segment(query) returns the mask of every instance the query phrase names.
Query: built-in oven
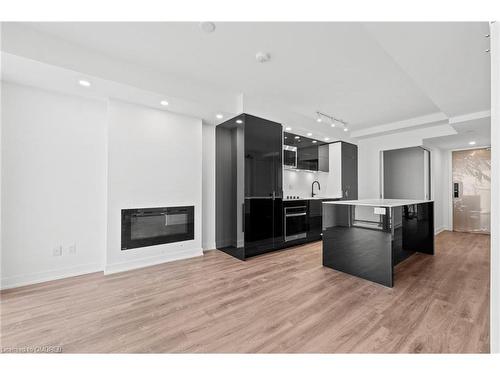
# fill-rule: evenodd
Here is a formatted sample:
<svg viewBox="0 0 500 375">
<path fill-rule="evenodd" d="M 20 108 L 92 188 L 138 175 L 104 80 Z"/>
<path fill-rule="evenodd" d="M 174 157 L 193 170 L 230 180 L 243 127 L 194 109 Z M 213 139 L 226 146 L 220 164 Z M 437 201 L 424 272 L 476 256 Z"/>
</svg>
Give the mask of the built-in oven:
<svg viewBox="0 0 500 375">
<path fill-rule="evenodd" d="M 305 238 L 307 237 L 308 226 L 307 211 L 307 204 L 304 202 L 296 202 L 299 204 L 287 206 L 284 209 L 284 222 L 285 242 L 287 242 Z"/>
<path fill-rule="evenodd" d="M 194 206 L 181 206 L 179 207 L 165 207 L 126 209 L 121 210 L 121 224 L 122 228 L 121 237 L 121 249 L 124 250 L 141 247 L 150 246 L 194 239 Z"/>
<path fill-rule="evenodd" d="M 297 147 L 293 146 L 285 145 L 283 147 L 283 163 L 285 167 L 292 168 L 296 168 L 297 166 Z"/>
</svg>

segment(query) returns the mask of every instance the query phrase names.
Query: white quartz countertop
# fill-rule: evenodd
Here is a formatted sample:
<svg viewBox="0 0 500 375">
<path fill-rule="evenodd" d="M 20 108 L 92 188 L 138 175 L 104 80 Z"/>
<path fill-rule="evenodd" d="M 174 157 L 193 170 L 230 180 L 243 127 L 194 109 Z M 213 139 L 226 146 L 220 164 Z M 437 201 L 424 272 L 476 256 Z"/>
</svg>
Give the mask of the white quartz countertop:
<svg viewBox="0 0 500 375">
<path fill-rule="evenodd" d="M 320 200 L 337 199 L 341 199 L 341 197 L 320 197 L 314 196 L 316 197 L 309 197 L 291 198 L 286 198 L 286 197 L 282 200 L 286 201 L 305 200 Z"/>
<path fill-rule="evenodd" d="M 378 207 L 395 207 L 416 204 L 424 203 L 433 202 L 432 200 L 424 200 L 390 199 L 361 199 L 359 200 L 349 200 L 337 201 L 323 202 L 323 204 L 351 205 L 371 206 Z"/>
</svg>

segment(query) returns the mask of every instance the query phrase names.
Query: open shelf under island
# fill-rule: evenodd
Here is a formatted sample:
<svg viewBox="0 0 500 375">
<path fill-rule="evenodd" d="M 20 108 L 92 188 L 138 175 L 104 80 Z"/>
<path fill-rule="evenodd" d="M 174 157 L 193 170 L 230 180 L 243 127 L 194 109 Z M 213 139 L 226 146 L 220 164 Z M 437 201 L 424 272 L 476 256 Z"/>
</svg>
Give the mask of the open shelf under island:
<svg viewBox="0 0 500 375">
<path fill-rule="evenodd" d="M 379 199 L 363 199 L 346 201 L 332 201 L 323 203 L 323 266 L 328 267 L 390 287 L 393 286 L 394 266 L 416 252 L 434 255 L 434 233 L 433 200 Z"/>
</svg>

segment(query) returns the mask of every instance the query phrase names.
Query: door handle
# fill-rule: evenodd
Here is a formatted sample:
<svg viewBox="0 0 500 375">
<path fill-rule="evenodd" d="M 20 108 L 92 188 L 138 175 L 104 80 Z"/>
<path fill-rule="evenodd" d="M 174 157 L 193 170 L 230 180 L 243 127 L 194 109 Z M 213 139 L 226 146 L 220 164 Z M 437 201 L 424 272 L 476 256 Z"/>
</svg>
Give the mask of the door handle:
<svg viewBox="0 0 500 375">
<path fill-rule="evenodd" d="M 453 190 L 453 197 L 455 198 L 459 198 L 459 183 L 454 182 L 456 183 L 452 184 L 454 185 Z"/>
<path fill-rule="evenodd" d="M 305 213 L 297 213 L 295 214 L 288 214 L 284 215 L 288 218 L 289 217 L 293 217 L 304 216 L 307 214 Z"/>
</svg>

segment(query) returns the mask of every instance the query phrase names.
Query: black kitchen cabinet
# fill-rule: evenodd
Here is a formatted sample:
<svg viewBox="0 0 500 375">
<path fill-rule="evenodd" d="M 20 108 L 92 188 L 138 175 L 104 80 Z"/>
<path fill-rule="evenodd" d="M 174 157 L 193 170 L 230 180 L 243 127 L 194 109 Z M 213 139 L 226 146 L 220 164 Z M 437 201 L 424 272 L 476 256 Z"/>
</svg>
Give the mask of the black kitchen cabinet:
<svg viewBox="0 0 500 375">
<path fill-rule="evenodd" d="M 284 145 L 296 147 L 296 156 L 297 160 L 296 169 L 329 172 L 329 151 L 327 143 L 310 138 L 291 133 L 284 133 Z M 291 152 L 285 150 L 285 152 L 290 159 L 290 163 L 285 163 L 288 165 L 292 164 Z"/>
<path fill-rule="evenodd" d="M 330 162 L 329 166 L 330 174 L 332 174 L 332 178 L 335 182 L 334 185 L 336 190 L 334 195 L 346 200 L 354 200 L 358 199 L 358 151 L 356 145 L 341 141 L 334 142 L 329 145 L 329 151 L 336 155 L 328 161 Z"/>
<path fill-rule="evenodd" d="M 307 234 L 307 240 L 312 241 L 321 240 L 322 222 L 322 200 L 316 199 L 318 200 L 309 200 L 308 219 L 309 224 L 309 228 Z"/>
<path fill-rule="evenodd" d="M 306 147 L 297 147 L 297 168 L 300 169 L 310 170 L 317 171 L 318 169 L 318 146 L 314 145 Z"/>
<path fill-rule="evenodd" d="M 318 147 L 318 170 L 321 171 L 325 172 L 329 172 L 329 144 L 324 144 L 319 146 Z"/>
<path fill-rule="evenodd" d="M 281 215 L 276 214 L 282 211 L 282 125 L 273 122 L 245 114 L 245 166 L 244 171 L 245 177 L 245 251 L 247 256 L 255 255 L 278 248 L 282 243 Z"/>
<path fill-rule="evenodd" d="M 341 172 L 342 178 L 341 182 L 342 188 L 342 198 L 346 200 L 358 200 L 358 151 L 356 145 L 344 142 L 341 142 L 341 166 L 342 164 Z"/>
<path fill-rule="evenodd" d="M 217 126 L 216 131 L 216 247 L 240 259 L 274 250 L 281 247 L 283 243 L 282 212 L 282 128 L 281 124 L 246 114 L 242 114 Z"/>
</svg>

